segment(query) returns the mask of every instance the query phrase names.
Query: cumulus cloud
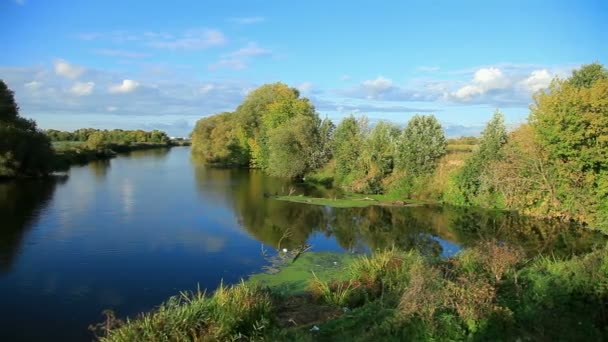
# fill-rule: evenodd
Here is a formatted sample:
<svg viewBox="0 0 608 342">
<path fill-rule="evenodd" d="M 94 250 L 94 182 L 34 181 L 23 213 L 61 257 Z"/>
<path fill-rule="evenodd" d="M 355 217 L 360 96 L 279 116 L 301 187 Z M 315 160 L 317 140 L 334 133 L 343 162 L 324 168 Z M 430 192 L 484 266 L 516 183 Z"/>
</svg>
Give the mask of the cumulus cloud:
<svg viewBox="0 0 608 342">
<path fill-rule="evenodd" d="M 393 88 L 393 84 L 392 80 L 382 77 L 384 76 L 379 76 L 375 79 L 371 80 L 366 80 L 361 83 L 362 88 L 368 93 L 368 98 L 376 98 L 382 94 L 392 89 Z"/>
<path fill-rule="evenodd" d="M 257 84 L 242 80 L 201 81 L 181 76 L 175 70 L 159 75 L 153 74 L 143 70 L 142 74 L 126 75 L 119 71 L 109 71 L 87 68 L 87 81 L 78 81 L 85 84 L 73 90 L 86 94 L 87 82 L 94 82 L 94 87 L 90 96 L 77 96 L 71 91 L 76 82 L 55 74 L 53 63 L 30 66 L 0 66 L 0 74 L 4 80 L 15 93 L 16 99 L 24 113 L 38 121 L 42 128 L 79 128 L 74 125 L 108 128 L 126 125 L 127 121 L 132 122 L 133 127 L 142 127 L 142 122 L 172 122 L 179 119 L 188 118 L 191 123 L 202 116 L 220 112 L 234 110 L 243 99 L 249 89 L 254 89 Z M 123 90 L 132 89 L 134 82 L 141 84 L 133 92 L 109 92 L 111 87 Z M 58 116 L 70 118 L 59 125 Z M 36 91 L 30 90 L 32 86 L 38 88 Z"/>
<path fill-rule="evenodd" d="M 85 72 L 85 68 L 83 67 L 68 63 L 67 61 L 59 59 L 54 62 L 54 69 L 56 74 L 69 79 L 75 79 L 81 76 Z"/>
<path fill-rule="evenodd" d="M 250 17 L 237 17 L 229 18 L 228 20 L 229 22 L 233 22 L 239 24 L 251 24 L 260 23 L 265 21 L 265 18 L 260 16 L 254 16 Z"/>
<path fill-rule="evenodd" d="M 339 94 L 346 97 L 372 100 L 395 101 L 432 101 L 436 100 L 442 96 L 442 90 L 434 83 L 430 83 L 422 85 L 413 89 L 397 85 L 390 79 L 379 75 L 376 79 L 365 80 L 356 86 L 338 91 Z"/>
<path fill-rule="evenodd" d="M 531 72 L 531 74 L 521 82 L 522 86 L 523 86 L 532 92 L 536 92 L 549 86 L 551 82 L 554 77 L 549 71 L 545 69 L 537 70 Z"/>
<path fill-rule="evenodd" d="M 70 93 L 76 96 L 83 96 L 90 95 L 95 87 L 95 83 L 93 82 L 76 82 L 69 90 Z"/>
<path fill-rule="evenodd" d="M 531 94 L 539 90 L 546 88 L 557 74 L 553 73 L 546 69 L 538 69 L 525 72 L 511 66 L 508 74 L 498 67 L 480 68 L 473 75 L 472 81 L 467 84 L 462 85 L 456 90 L 450 93 L 449 99 L 456 102 L 483 103 L 504 106 L 524 106 L 530 102 Z"/>
<path fill-rule="evenodd" d="M 510 85 L 510 81 L 499 68 L 491 67 L 489 68 L 481 68 L 474 73 L 472 83 L 464 86 L 452 93 L 453 97 L 458 100 L 468 101 L 474 97 L 495 89 L 504 89 Z"/>
<path fill-rule="evenodd" d="M 109 92 L 112 93 L 128 93 L 132 92 L 137 89 L 140 85 L 137 81 L 132 80 L 128 79 L 126 79 L 122 81 L 122 83 L 117 85 L 113 85 L 109 87 Z"/>
</svg>

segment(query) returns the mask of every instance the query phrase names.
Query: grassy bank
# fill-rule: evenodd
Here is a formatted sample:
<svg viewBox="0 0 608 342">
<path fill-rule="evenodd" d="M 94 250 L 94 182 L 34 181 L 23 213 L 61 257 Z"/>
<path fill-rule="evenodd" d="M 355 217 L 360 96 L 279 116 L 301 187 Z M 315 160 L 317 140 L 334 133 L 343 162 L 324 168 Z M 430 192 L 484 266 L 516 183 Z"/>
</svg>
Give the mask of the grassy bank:
<svg viewBox="0 0 608 342">
<path fill-rule="evenodd" d="M 53 142 L 53 148 L 55 151 L 55 170 L 67 170 L 72 165 L 82 165 L 95 160 L 103 160 L 113 158 L 119 153 L 123 153 L 140 150 L 171 147 L 176 145 L 169 143 L 144 143 L 122 144 L 108 144 L 100 148 L 89 148 L 86 143 L 71 141 L 62 141 L 60 142 Z"/>
<path fill-rule="evenodd" d="M 272 197 L 277 200 L 316 205 L 326 206 L 338 208 L 342 208 L 365 207 L 373 205 L 390 206 L 414 206 L 421 205 L 425 203 L 433 203 L 431 202 L 426 202 L 400 199 L 399 197 L 388 195 L 372 194 L 368 195 L 354 194 L 348 194 L 338 198 L 320 198 L 301 195 L 283 196 Z"/>
<path fill-rule="evenodd" d="M 202 293 L 185 294 L 172 298 L 155 310 L 122 323 L 112 317 L 98 328 L 102 341 L 244 340 L 301 341 L 324 340 L 415 340 L 602 340 L 608 338 L 608 246 L 585 255 L 562 259 L 540 257 L 525 259 L 521 250 L 492 242 L 485 242 L 450 259 L 428 259 L 415 252 L 383 251 L 369 256 L 347 257 L 325 253 L 308 253 L 275 274 L 253 276 L 247 281 L 230 287 L 222 286 L 210 296 Z"/>
</svg>

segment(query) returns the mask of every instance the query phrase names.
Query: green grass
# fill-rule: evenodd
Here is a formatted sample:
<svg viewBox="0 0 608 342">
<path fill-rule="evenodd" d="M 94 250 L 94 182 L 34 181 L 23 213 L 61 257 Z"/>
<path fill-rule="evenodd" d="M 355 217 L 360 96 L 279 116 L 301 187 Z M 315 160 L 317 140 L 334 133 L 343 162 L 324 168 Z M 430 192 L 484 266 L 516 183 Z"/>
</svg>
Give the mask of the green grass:
<svg viewBox="0 0 608 342">
<path fill-rule="evenodd" d="M 108 333 L 102 341 L 177 341 L 240 340 L 301 341 L 334 341 L 469 340 L 474 341 L 499 340 L 570 340 L 599 341 L 608 338 L 606 309 L 608 302 L 608 247 L 563 260 L 544 257 L 522 260 L 516 250 L 501 243 L 487 241 L 450 259 L 427 259 L 415 251 L 405 252 L 392 249 L 363 256 L 356 256 L 324 252 L 308 252 L 275 274 L 256 274 L 247 281 L 231 287 L 222 286 L 210 297 L 199 292 L 173 297 L 154 311 L 116 326 L 112 320 L 101 325 Z"/>
<path fill-rule="evenodd" d="M 296 261 L 285 266 L 277 273 L 273 274 L 261 273 L 250 276 L 247 282 L 258 286 L 268 287 L 275 292 L 285 295 L 296 294 L 300 294 L 306 291 L 313 276 L 313 272 L 320 279 L 324 281 L 343 279 L 347 279 L 348 273 L 344 271 L 357 257 L 353 255 L 344 253 L 320 252 L 306 252 L 299 257 Z"/>
<path fill-rule="evenodd" d="M 366 207 L 376 205 L 390 206 L 391 205 L 409 205 L 407 206 L 420 205 L 426 203 L 431 203 L 398 198 L 398 196 L 385 194 L 372 194 L 368 195 L 356 194 L 349 194 L 341 198 L 324 198 L 310 197 L 302 195 L 282 196 L 277 196 L 273 198 L 277 200 L 316 205 L 326 206 L 338 208 L 345 208 Z"/>
</svg>

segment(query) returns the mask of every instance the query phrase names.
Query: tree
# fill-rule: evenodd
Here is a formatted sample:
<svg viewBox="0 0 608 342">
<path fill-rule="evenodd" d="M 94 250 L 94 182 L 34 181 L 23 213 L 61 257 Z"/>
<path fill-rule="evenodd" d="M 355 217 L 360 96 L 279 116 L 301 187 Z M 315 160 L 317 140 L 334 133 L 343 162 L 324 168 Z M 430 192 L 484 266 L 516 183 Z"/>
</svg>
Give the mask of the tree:
<svg viewBox="0 0 608 342">
<path fill-rule="evenodd" d="M 608 78 L 608 72 L 603 65 L 596 63 L 584 65 L 579 69 L 573 71 L 572 76 L 568 79 L 567 83 L 577 88 L 590 88 L 595 82 L 599 80 Z"/>
<path fill-rule="evenodd" d="M 456 185 L 459 191 L 459 195 L 457 199 L 453 199 L 457 204 L 466 205 L 500 206 L 500 202 L 499 195 L 492 186 L 493 181 L 489 175 L 488 168 L 494 163 L 503 159 L 503 153 L 502 148 L 507 141 L 507 136 L 506 127 L 504 123 L 504 116 L 501 112 L 496 111 L 491 119 L 486 125 L 481 135 L 479 142 L 478 148 L 466 161 L 464 166 L 456 176 Z"/>
<path fill-rule="evenodd" d="M 377 170 L 378 174 L 382 177 L 393 171 L 397 139 L 402 131 L 395 125 L 385 121 L 379 121 L 372 129 L 366 141 L 364 152 L 364 157 L 368 160 L 368 164 L 373 165 L 373 168 Z"/>
<path fill-rule="evenodd" d="M 336 179 L 339 183 L 345 179 L 348 175 L 356 169 L 357 162 L 362 149 L 365 137 L 364 133 L 366 129 L 366 118 L 357 119 L 351 115 L 340 122 L 335 131 L 333 142 L 333 154 L 336 166 Z"/>
<path fill-rule="evenodd" d="M 556 170 L 552 176 L 559 181 L 556 187 L 555 197 L 564 217 L 593 223 L 599 226 L 608 228 L 608 78 L 603 66 L 596 64 L 584 66 L 579 70 L 574 71 L 572 77 L 566 80 L 555 80 L 547 91 L 536 94 L 534 104 L 531 108 L 530 124 L 536 135 L 540 144 L 547 154 L 548 161 Z"/>
<path fill-rule="evenodd" d="M 42 132 L 38 130 L 35 121 L 26 119 L 19 115 L 19 108 L 14 99 L 14 94 L 2 80 L 0 80 L 0 177 L 33 176 L 40 176 L 45 175 L 52 171 L 53 153 L 48 137 Z"/>
<path fill-rule="evenodd" d="M 269 161 L 267 170 L 270 175 L 293 178 L 300 178 L 313 167 L 315 154 L 318 149 L 318 123 L 312 118 L 308 116 L 295 116 L 283 125 L 270 130 L 268 137 L 269 155 Z"/>
<path fill-rule="evenodd" d="M 396 155 L 398 168 L 405 171 L 409 177 L 414 177 L 425 174 L 433 173 L 438 161 L 446 152 L 447 143 L 441 126 L 437 119 L 432 115 L 415 115 L 409 122 L 398 141 Z"/>
</svg>

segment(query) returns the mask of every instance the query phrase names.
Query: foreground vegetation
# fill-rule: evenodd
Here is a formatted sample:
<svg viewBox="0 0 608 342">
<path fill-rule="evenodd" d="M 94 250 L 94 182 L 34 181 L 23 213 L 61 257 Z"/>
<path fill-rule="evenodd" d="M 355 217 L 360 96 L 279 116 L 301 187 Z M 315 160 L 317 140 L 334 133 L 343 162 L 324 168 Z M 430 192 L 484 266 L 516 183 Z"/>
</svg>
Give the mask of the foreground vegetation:
<svg viewBox="0 0 608 342">
<path fill-rule="evenodd" d="M 194 155 L 213 165 L 259 168 L 272 175 L 284 177 L 303 178 L 336 187 L 351 193 L 380 194 L 406 199 L 441 201 L 458 205 L 520 210 L 524 214 L 586 223 L 593 228 L 608 231 L 608 72 L 601 64 L 589 64 L 576 71 L 568 79 L 555 79 L 549 88 L 535 94 L 528 122 L 508 133 L 501 112 L 496 112 L 477 141 L 465 139 L 448 144 L 440 124 L 432 115 L 414 115 L 404 128 L 382 120 L 371 127 L 366 118 L 347 117 L 336 126 L 329 120 L 321 120 L 308 100 L 300 97 L 298 91 L 280 83 L 265 85 L 252 92 L 234 112 L 218 114 L 199 120 L 192 134 Z"/>
<path fill-rule="evenodd" d="M 426 257 L 415 251 L 405 252 L 390 250 L 354 258 L 334 257 L 339 262 L 331 262 L 331 254 L 322 253 L 319 262 L 314 252 L 303 256 L 274 275 L 254 276 L 249 280 L 233 286 L 222 286 L 210 296 L 200 292 L 185 294 L 172 298 L 155 310 L 132 320 L 120 322 L 111 315 L 97 330 L 102 341 L 245 340 L 301 341 L 318 340 L 555 340 L 601 340 L 608 337 L 608 246 L 583 255 L 560 259 L 539 256 L 529 259 L 519 249 L 496 242 L 486 241 L 449 259 Z M 324 274 L 314 267 L 320 264 L 324 265 Z"/>
</svg>

